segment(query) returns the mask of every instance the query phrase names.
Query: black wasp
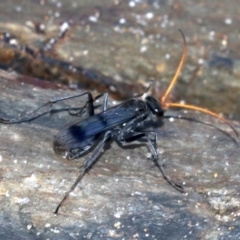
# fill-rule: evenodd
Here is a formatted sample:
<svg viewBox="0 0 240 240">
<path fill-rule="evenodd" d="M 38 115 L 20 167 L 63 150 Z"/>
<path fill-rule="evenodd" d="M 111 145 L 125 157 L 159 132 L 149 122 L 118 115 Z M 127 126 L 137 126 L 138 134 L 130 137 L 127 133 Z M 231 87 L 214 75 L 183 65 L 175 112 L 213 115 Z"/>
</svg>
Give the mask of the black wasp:
<svg viewBox="0 0 240 240">
<path fill-rule="evenodd" d="M 104 93 L 94 98 L 90 92 L 85 92 L 81 94 L 49 101 L 37 109 L 28 114 L 28 119 L 26 117 L 7 120 L 5 119 L 0 119 L 0 122 L 8 124 L 13 123 L 18 123 L 31 120 L 39 116 L 35 114 L 39 109 L 46 106 L 50 106 L 49 111 L 55 103 L 68 99 L 88 95 L 88 100 L 85 105 L 76 115 L 80 115 L 85 108 L 88 113 L 88 117 L 83 120 L 76 120 L 70 123 L 60 130 L 54 139 L 53 145 L 54 151 L 58 154 L 64 154 L 67 159 L 73 159 L 78 158 L 95 146 L 91 155 L 83 166 L 83 170 L 70 189 L 65 195 L 53 213 L 57 214 L 61 206 L 84 176 L 88 172 L 100 155 L 105 144 L 108 140 L 112 139 L 123 145 L 127 142 L 141 139 L 145 140 L 151 152 L 153 161 L 163 175 L 167 182 L 180 192 L 184 191 L 183 187 L 173 182 L 170 177 L 165 174 L 162 164 L 158 162 L 157 141 L 157 134 L 153 131 L 148 131 L 143 129 L 145 123 L 161 118 L 164 114 L 165 110 L 170 107 L 178 107 L 196 110 L 213 116 L 225 122 L 237 133 L 233 127 L 224 119 L 220 117 L 215 113 L 205 109 L 196 106 L 177 103 L 167 103 L 165 100 L 175 84 L 185 61 L 187 48 L 185 39 L 183 34 L 180 30 L 184 40 L 184 46 L 182 56 L 177 71 L 163 97 L 158 100 L 150 95 L 143 99 L 144 94 L 152 87 L 152 81 L 144 93 L 138 95 L 127 101 L 113 107 L 108 108 L 108 94 Z M 103 109 L 101 113 L 94 114 L 94 102 L 104 95 Z"/>
</svg>

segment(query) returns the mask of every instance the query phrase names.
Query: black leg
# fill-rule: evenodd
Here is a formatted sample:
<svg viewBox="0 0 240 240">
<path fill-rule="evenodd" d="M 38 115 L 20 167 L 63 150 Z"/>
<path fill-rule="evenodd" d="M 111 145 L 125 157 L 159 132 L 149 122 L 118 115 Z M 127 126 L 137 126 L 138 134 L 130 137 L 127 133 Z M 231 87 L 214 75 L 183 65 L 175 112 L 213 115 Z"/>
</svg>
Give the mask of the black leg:
<svg viewBox="0 0 240 240">
<path fill-rule="evenodd" d="M 164 168 L 161 161 L 161 163 L 158 162 L 158 156 L 156 142 L 156 136 L 157 138 L 156 132 L 141 132 L 143 135 L 144 133 L 146 134 L 145 137 L 147 139 L 148 143 L 148 145 L 152 153 L 153 159 L 153 161 L 158 168 L 162 174 L 165 180 L 174 188 L 180 192 L 184 192 L 184 190 L 182 186 L 178 184 L 177 184 L 173 181 L 172 180 L 165 172 Z M 150 133 L 155 135 L 154 140 L 150 140 L 149 136 L 148 136 Z"/>
<path fill-rule="evenodd" d="M 70 96 L 50 100 L 39 107 L 38 108 L 31 111 L 29 111 L 18 117 L 17 118 L 7 119 L 0 118 L 0 123 L 8 124 L 19 123 L 24 122 L 31 121 L 50 112 L 51 112 L 53 105 L 59 102 L 69 99 L 71 99 L 79 97 L 86 95 L 88 96 L 88 100 L 87 103 L 89 103 L 87 109 L 89 116 L 90 116 L 94 115 L 93 98 L 91 92 L 87 92 L 89 91 L 82 93 Z M 81 111 L 85 108 L 87 104 L 86 103 L 82 109 L 81 107 Z M 47 110 L 43 110 L 44 108 L 48 108 Z"/>
<path fill-rule="evenodd" d="M 139 132 L 134 132 L 130 135 L 126 136 L 121 136 L 121 134 L 120 134 L 116 137 L 115 137 L 122 145 L 131 138 L 135 138 L 139 136 L 139 139 L 143 139 L 147 140 L 147 145 L 148 145 L 150 149 L 152 154 L 152 158 L 154 163 L 160 171 L 162 174 L 165 180 L 174 188 L 180 192 L 184 192 L 184 190 L 182 186 L 178 184 L 175 183 L 165 172 L 165 171 L 161 161 L 161 163 L 158 162 L 157 143 L 156 145 L 157 136 L 156 132 L 152 131 L 143 131 Z M 154 139 L 151 140 L 149 135 L 153 133 Z"/>
<path fill-rule="evenodd" d="M 84 176 L 90 169 L 92 166 L 94 164 L 101 153 L 104 146 L 106 142 L 111 136 L 111 131 L 105 132 L 103 140 L 99 143 L 85 164 L 83 168 L 83 171 L 76 180 L 68 192 L 65 193 L 65 195 L 62 200 L 59 204 L 54 212 L 56 214 L 57 214 L 60 208 L 64 201 L 68 198 L 69 194 L 73 191 Z"/>
<path fill-rule="evenodd" d="M 70 111 L 69 109 L 69 114 L 73 116 L 81 116 L 85 108 L 86 109 L 87 107 L 88 111 L 88 115 L 90 116 L 94 115 L 94 109 L 93 102 L 94 102 L 103 96 L 104 98 L 103 107 L 103 111 L 106 111 L 108 108 L 108 95 L 109 97 L 108 93 L 104 93 L 97 95 L 94 99 L 94 100 L 92 99 L 88 100 L 82 108 L 76 112 Z"/>
<path fill-rule="evenodd" d="M 99 99 L 99 98 L 103 96 L 104 97 L 103 106 L 103 111 L 106 111 L 108 108 L 108 102 L 109 94 L 107 93 L 103 93 L 98 95 L 97 95 L 94 100 L 95 101 Z"/>
</svg>

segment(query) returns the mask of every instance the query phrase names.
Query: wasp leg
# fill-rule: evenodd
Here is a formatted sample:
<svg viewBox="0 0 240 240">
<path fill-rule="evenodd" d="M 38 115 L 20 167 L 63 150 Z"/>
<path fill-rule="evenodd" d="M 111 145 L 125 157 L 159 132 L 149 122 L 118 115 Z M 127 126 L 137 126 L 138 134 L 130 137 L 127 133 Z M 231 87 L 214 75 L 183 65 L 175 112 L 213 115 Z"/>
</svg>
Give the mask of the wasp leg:
<svg viewBox="0 0 240 240">
<path fill-rule="evenodd" d="M 104 146 L 107 140 L 111 137 L 112 133 L 112 131 L 107 131 L 104 135 L 104 136 L 101 142 L 98 144 L 93 153 L 89 158 L 85 164 L 82 172 L 76 180 L 68 192 L 65 193 L 65 195 L 62 200 L 59 204 L 54 212 L 56 214 L 57 214 L 61 206 L 68 197 L 71 192 L 74 191 L 74 190 L 78 184 L 84 176 L 90 169 L 96 161 L 101 153 Z"/>
<path fill-rule="evenodd" d="M 54 99 L 48 101 L 37 108 L 31 111 L 29 111 L 16 118 L 8 119 L 0 118 L 0 123 L 9 124 L 25 122 L 31 121 L 50 112 L 51 112 L 53 105 L 59 102 L 69 99 L 71 99 L 79 97 L 86 95 L 88 96 L 88 100 L 90 107 L 88 108 L 87 109 L 89 116 L 94 115 L 93 100 L 93 98 L 91 92 L 87 91 L 82 93 L 70 96 Z M 48 108 L 48 109 L 44 111 L 44 108 Z"/>
<path fill-rule="evenodd" d="M 160 163 L 158 162 L 157 143 L 156 145 L 157 137 L 157 133 L 153 131 L 144 131 L 138 132 L 134 131 L 133 133 L 118 137 L 117 135 L 117 139 L 121 144 L 125 144 L 126 142 L 127 141 L 132 138 L 136 139 L 139 135 L 138 141 L 141 140 L 147 140 L 147 144 L 151 151 L 154 164 L 155 164 L 162 174 L 165 180 L 174 188 L 180 192 L 182 192 L 183 194 L 184 190 L 183 187 L 180 185 L 175 183 L 166 173 L 163 166 L 162 162 Z M 149 135 L 151 134 L 155 137 L 151 140 Z"/>
</svg>

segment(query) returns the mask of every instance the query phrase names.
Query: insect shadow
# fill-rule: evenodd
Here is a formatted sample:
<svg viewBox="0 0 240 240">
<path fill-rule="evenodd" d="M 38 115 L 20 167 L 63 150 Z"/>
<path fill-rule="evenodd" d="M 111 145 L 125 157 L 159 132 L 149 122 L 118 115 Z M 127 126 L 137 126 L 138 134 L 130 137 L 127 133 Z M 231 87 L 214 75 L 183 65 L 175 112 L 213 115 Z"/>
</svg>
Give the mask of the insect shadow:
<svg viewBox="0 0 240 240">
<path fill-rule="evenodd" d="M 157 140 L 157 132 L 146 127 L 150 126 L 161 127 L 163 117 L 166 109 L 173 107 L 195 110 L 203 112 L 221 120 L 230 126 L 237 136 L 238 134 L 228 121 L 221 117 L 217 114 L 206 109 L 196 106 L 178 103 L 171 103 L 166 101 L 167 97 L 174 86 L 182 69 L 186 55 L 187 48 L 185 38 L 180 29 L 184 42 L 184 46 L 182 56 L 176 72 L 171 82 L 164 95 L 159 100 L 149 95 L 145 97 L 153 84 L 151 80 L 147 89 L 141 94 L 139 94 L 128 100 L 112 107 L 109 107 L 108 100 L 108 93 L 101 94 L 95 97 L 90 92 L 86 92 L 66 97 L 59 98 L 51 100 L 29 113 L 14 119 L 5 119 L 1 118 L 0 122 L 5 124 L 18 123 L 34 119 L 48 112 L 52 112 L 52 108 L 56 103 L 86 95 L 88 99 L 82 108 L 76 109 L 68 109 L 69 114 L 78 117 L 85 113 L 88 115 L 83 119 L 76 119 L 65 126 L 60 130 L 54 138 L 53 144 L 53 148 L 56 154 L 62 155 L 69 159 L 75 159 L 80 157 L 91 151 L 93 151 L 83 166 L 80 174 L 70 189 L 65 194 L 62 200 L 55 209 L 54 213 L 57 214 L 60 208 L 71 192 L 73 191 L 84 176 L 91 168 L 101 155 L 104 148 L 109 141 L 116 141 L 118 145 L 124 147 L 129 144 L 134 143 L 136 140 L 147 145 L 150 151 L 153 162 L 160 171 L 167 182 L 178 191 L 184 192 L 183 187 L 175 182 L 165 173 L 163 163 L 158 161 Z M 94 104 L 99 98 L 103 98 L 102 110 L 96 114 Z M 38 113 L 47 106 L 47 111 Z"/>
</svg>

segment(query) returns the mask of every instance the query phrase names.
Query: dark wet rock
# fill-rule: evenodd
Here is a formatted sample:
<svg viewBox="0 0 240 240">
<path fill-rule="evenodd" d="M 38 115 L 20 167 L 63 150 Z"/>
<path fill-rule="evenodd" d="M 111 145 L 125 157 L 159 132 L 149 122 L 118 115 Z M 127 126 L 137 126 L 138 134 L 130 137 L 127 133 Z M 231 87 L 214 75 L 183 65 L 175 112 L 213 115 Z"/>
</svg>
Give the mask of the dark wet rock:
<svg viewBox="0 0 240 240">
<path fill-rule="evenodd" d="M 166 171 L 175 182 L 184 184 L 186 194 L 181 194 L 166 183 L 158 170 L 148 158 L 149 149 L 145 146 L 122 149 L 114 143 L 107 148 L 93 168 L 85 177 L 61 208 L 59 215 L 55 216 L 53 212 L 65 193 L 74 182 L 79 173 L 79 168 L 86 160 L 88 155 L 74 161 L 70 161 L 57 156 L 52 149 L 53 136 L 70 120 L 68 114 L 64 113 L 46 115 L 29 123 L 13 124 L 0 124 L 1 139 L 0 144 L 0 201 L 1 205 L 0 220 L 0 235 L 2 239 L 183 239 L 239 239 L 240 211 L 240 178 L 239 171 L 240 167 L 238 139 L 227 125 L 198 113 L 189 113 L 170 111 L 166 115 L 189 117 L 209 123 L 216 127 L 212 127 L 204 124 L 169 118 L 163 119 L 163 126 L 155 129 L 158 134 L 158 147 L 160 159 L 164 161 Z M 48 100 L 56 97 L 72 95 L 72 92 L 65 90 L 42 89 L 25 84 L 21 84 L 12 77 L 8 79 L 7 74 L 1 78 L 0 117 L 9 118 L 28 110 L 32 110 Z M 81 107 L 84 103 L 84 98 L 79 100 L 63 104 L 63 108 L 73 104 Z M 235 122 L 234 127 L 240 132 L 239 124 Z M 217 127 L 225 131 L 220 131 Z"/>
<path fill-rule="evenodd" d="M 23 0 L 16 5 L 9 1 L 0 1 L 1 15 L 0 32 L 7 32 L 16 38 L 19 45 L 28 47 L 38 52 L 51 39 L 58 36 L 61 26 L 67 22 L 70 26 L 68 33 L 65 38 L 50 51 L 42 61 L 28 57 L 27 68 L 23 67 L 19 58 L 13 61 L 12 69 L 21 70 L 24 75 L 28 74 L 43 79 L 49 79 L 60 82 L 70 82 L 70 86 L 76 86 L 78 80 L 83 81 L 81 86 L 111 92 L 123 97 L 127 97 L 134 92 L 138 92 L 135 87 L 146 82 L 151 78 L 158 80 L 154 91 L 157 96 L 161 96 L 162 91 L 169 83 L 178 64 L 183 43 L 182 39 L 177 29 L 181 29 L 184 33 L 187 41 L 188 49 L 187 59 L 181 78 L 172 94 L 172 99 L 181 100 L 202 106 L 224 114 L 232 119 L 240 120 L 240 102 L 237 98 L 240 94 L 240 59 L 238 30 L 240 23 L 239 15 L 240 7 L 235 1 L 178 1 L 153 0 L 131 1 L 84 1 L 67 0 L 55 1 L 29 1 Z M 80 69 L 80 75 L 64 70 L 58 63 L 64 63 L 65 68 L 72 64 Z M 0 48 L 0 56 L 5 60 L 13 57 L 11 53 Z M 213 54 L 229 58 L 213 60 L 213 68 L 208 63 Z M 39 32 L 38 25 L 44 26 L 44 30 Z M 125 84 L 129 85 L 128 91 L 124 91 Z M 81 75 L 81 69 L 89 70 Z M 120 83 L 112 86 L 109 82 Z"/>
<path fill-rule="evenodd" d="M 214 68 L 225 69 L 225 70 L 230 72 L 232 73 L 234 67 L 234 63 L 233 59 L 228 57 L 222 56 L 216 54 L 212 54 L 212 55 L 208 61 L 208 63 L 209 67 Z"/>
</svg>

